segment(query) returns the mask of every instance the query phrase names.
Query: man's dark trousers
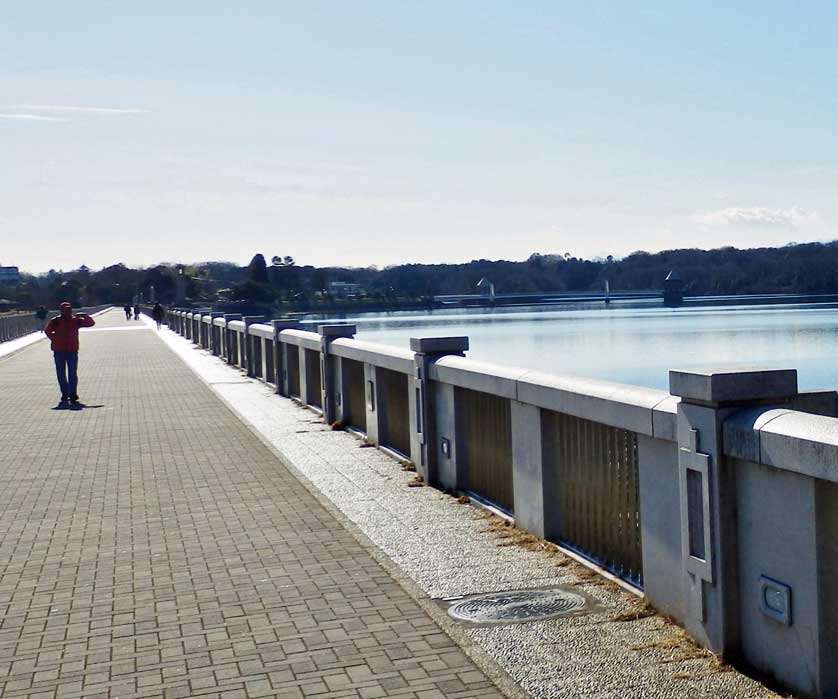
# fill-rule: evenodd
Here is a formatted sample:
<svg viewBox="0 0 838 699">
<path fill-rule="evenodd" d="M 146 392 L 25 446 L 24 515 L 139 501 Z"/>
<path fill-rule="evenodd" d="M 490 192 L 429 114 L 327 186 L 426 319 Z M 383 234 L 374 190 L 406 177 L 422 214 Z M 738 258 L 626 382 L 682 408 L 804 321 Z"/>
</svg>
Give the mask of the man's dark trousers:
<svg viewBox="0 0 838 699">
<path fill-rule="evenodd" d="M 62 351 L 54 351 L 54 358 L 57 376 L 61 391 L 62 398 L 71 398 L 76 396 L 78 379 L 77 378 L 78 352 Z"/>
</svg>

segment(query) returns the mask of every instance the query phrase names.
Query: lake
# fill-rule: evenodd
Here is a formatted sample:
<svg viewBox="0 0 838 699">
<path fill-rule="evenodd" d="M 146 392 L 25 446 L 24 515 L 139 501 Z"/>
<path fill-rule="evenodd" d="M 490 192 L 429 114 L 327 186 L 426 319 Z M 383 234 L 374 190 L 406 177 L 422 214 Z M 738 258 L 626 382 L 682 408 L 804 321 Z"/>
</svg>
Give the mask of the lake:
<svg viewBox="0 0 838 699">
<path fill-rule="evenodd" d="M 758 305 L 708 305 L 665 308 L 656 300 L 647 302 L 613 302 L 608 308 L 600 302 L 557 306 L 454 309 L 384 314 L 362 314 L 340 319 L 322 319 L 317 322 L 347 320 L 358 325 L 357 339 L 406 347 L 410 337 L 425 336 L 467 335 L 471 341 L 468 358 L 555 373 L 592 377 L 668 390 L 668 369 L 704 366 L 753 366 L 797 368 L 801 389 L 838 388 L 838 302 Z"/>
</svg>

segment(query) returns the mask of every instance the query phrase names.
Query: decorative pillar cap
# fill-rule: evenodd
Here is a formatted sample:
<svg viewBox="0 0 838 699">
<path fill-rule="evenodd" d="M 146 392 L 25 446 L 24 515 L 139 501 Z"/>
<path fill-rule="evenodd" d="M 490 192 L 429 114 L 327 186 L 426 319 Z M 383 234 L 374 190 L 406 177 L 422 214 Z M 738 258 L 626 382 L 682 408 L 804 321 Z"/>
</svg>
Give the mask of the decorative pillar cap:
<svg viewBox="0 0 838 699">
<path fill-rule="evenodd" d="M 323 325 L 317 325 L 317 331 L 321 336 L 331 338 L 353 338 L 357 331 L 356 325 L 352 324 L 325 324 Z"/>
<path fill-rule="evenodd" d="M 411 351 L 424 354 L 438 354 L 459 353 L 464 352 L 469 349 L 469 339 L 465 336 L 455 336 L 451 337 L 438 337 L 410 338 L 410 347 Z"/>
<path fill-rule="evenodd" d="M 273 319 L 270 321 L 272 326 L 276 329 L 276 328 L 283 329 L 294 329 L 299 328 L 300 324 L 298 320 L 289 318 L 281 318 L 277 319 Z"/>
<path fill-rule="evenodd" d="M 775 369 L 760 367 L 709 367 L 678 370 L 671 370 L 669 374 L 670 386 L 670 393 L 675 396 L 680 396 L 685 402 L 706 403 L 742 403 L 772 399 L 784 399 L 798 395 L 797 369 Z"/>
</svg>

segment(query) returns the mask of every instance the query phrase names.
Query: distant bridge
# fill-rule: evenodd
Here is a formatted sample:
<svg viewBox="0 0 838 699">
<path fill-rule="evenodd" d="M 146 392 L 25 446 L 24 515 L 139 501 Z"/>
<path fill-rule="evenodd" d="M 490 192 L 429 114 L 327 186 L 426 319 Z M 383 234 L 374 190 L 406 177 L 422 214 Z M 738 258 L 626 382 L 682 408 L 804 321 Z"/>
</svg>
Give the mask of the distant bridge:
<svg viewBox="0 0 838 699">
<path fill-rule="evenodd" d="M 664 299 L 664 290 L 625 290 L 623 291 L 542 292 L 508 293 L 498 294 L 464 294 L 438 295 L 433 297 L 434 303 L 441 306 L 452 306 L 519 305 L 598 301 L 644 299 Z"/>
</svg>

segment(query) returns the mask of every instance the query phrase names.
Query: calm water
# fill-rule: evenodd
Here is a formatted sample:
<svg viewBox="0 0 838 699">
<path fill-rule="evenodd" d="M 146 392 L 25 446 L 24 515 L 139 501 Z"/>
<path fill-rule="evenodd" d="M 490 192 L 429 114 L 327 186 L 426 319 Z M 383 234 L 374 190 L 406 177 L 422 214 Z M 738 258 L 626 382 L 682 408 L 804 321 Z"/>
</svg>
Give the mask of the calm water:
<svg viewBox="0 0 838 699">
<path fill-rule="evenodd" d="M 668 369 L 713 365 L 787 367 L 798 369 L 800 388 L 838 388 L 838 303 L 821 303 L 782 305 L 737 305 L 665 308 L 658 301 L 646 303 L 583 304 L 564 306 L 487 309 L 458 309 L 355 316 L 350 320 L 358 325 L 358 339 L 406 347 L 411 336 L 468 335 L 472 349 L 466 355 L 474 359 L 556 373 L 588 376 L 657 388 L 668 389 Z"/>
</svg>

